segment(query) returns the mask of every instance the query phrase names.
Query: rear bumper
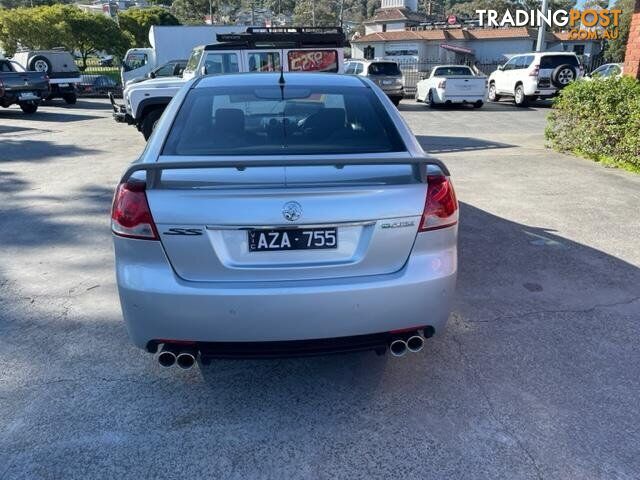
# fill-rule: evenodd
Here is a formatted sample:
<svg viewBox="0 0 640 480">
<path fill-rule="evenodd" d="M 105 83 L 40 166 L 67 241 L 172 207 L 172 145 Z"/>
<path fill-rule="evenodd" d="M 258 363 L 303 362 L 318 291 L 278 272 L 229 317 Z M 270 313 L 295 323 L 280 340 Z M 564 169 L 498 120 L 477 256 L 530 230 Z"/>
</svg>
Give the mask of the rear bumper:
<svg viewBox="0 0 640 480">
<path fill-rule="evenodd" d="M 478 95 L 446 95 L 446 92 L 441 89 L 433 89 L 432 92 L 434 92 L 433 96 L 435 103 L 466 104 L 473 104 L 477 102 L 485 102 L 486 94 Z"/>
<path fill-rule="evenodd" d="M 113 92 L 108 92 L 108 96 L 112 107 L 113 113 L 112 115 L 115 121 L 119 123 L 126 123 L 130 125 L 134 125 L 135 121 L 131 115 L 127 113 L 125 105 L 119 104 L 115 101 Z"/>
<path fill-rule="evenodd" d="M 419 254 L 413 253 L 401 270 L 392 274 L 324 280 L 303 281 L 237 282 L 186 282 L 175 275 L 160 243 L 114 237 L 117 280 L 123 315 L 130 336 L 136 345 L 143 348 L 150 342 L 162 339 L 204 342 L 276 342 L 326 339 L 376 334 L 401 329 L 430 325 L 438 332 L 445 326 L 452 304 L 457 271 L 456 226 L 420 236 L 415 242 L 429 242 L 431 247 L 441 244 L 442 248 L 431 248 Z"/>
</svg>

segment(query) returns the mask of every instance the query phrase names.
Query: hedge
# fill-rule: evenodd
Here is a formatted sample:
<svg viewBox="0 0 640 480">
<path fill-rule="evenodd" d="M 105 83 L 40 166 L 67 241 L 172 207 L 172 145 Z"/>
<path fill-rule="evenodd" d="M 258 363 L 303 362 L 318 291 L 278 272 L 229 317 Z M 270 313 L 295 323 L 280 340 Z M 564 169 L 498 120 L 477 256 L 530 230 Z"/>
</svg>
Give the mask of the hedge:
<svg viewBox="0 0 640 480">
<path fill-rule="evenodd" d="M 603 80 L 583 81 L 575 82 L 564 89 L 554 103 L 553 110 L 549 116 L 545 135 L 551 147 L 563 152 L 571 152 L 606 164 L 640 172 L 640 82 L 630 77 L 622 77 Z"/>
</svg>

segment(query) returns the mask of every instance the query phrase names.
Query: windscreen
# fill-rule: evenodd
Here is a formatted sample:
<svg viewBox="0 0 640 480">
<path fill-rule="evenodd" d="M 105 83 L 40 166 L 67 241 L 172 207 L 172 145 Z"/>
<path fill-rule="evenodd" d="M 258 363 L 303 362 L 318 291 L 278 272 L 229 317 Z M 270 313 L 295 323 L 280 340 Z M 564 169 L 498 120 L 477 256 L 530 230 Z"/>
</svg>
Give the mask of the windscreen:
<svg viewBox="0 0 640 480">
<path fill-rule="evenodd" d="M 405 150 L 399 135 L 385 109 L 371 90 L 363 87 L 275 87 L 211 87 L 191 89 L 177 115 L 163 150 L 163 155 L 258 155 L 290 154 L 306 155 L 352 153 L 373 153 L 401 151 Z"/>
<path fill-rule="evenodd" d="M 576 56 L 572 55 L 546 55 L 541 57 L 540 64 L 540 69 L 554 69 L 561 65 L 566 64 L 578 67 L 579 62 Z"/>
<path fill-rule="evenodd" d="M 469 67 L 461 66 L 451 66 L 449 67 L 440 67 L 435 70 L 434 76 L 445 76 L 443 77 L 451 76 L 455 76 L 474 75 Z"/>
<path fill-rule="evenodd" d="M 368 75 L 388 75 L 397 76 L 401 75 L 401 71 L 396 63 L 388 62 L 380 62 L 378 63 L 373 63 L 369 65 L 368 70 Z"/>
</svg>

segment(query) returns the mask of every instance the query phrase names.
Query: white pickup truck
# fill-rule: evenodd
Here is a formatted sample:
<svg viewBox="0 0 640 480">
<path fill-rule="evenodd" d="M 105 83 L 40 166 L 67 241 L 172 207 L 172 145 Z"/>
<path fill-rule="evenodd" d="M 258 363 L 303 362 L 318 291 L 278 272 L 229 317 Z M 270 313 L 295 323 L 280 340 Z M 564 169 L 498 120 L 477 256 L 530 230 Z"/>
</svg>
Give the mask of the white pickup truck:
<svg viewBox="0 0 640 480">
<path fill-rule="evenodd" d="M 463 65 L 441 65 L 433 68 L 429 77 L 419 81 L 416 86 L 416 101 L 428 103 L 432 107 L 438 104 L 471 104 L 476 108 L 480 108 L 484 103 L 487 92 L 487 78 L 483 76 L 477 76 L 470 67 Z"/>
<path fill-rule="evenodd" d="M 195 47 L 192 52 L 181 78 L 177 77 L 160 78 L 133 84 L 124 89 L 123 96 L 124 104 L 117 104 L 111 94 L 110 97 L 116 121 L 135 125 L 147 140 L 152 133 L 154 126 L 173 97 L 187 81 L 200 76 L 243 72 L 306 71 L 344 73 L 344 58 L 343 49 L 344 35 L 341 28 L 333 27 L 249 27 L 246 32 L 241 33 L 217 34 L 218 43 Z"/>
</svg>

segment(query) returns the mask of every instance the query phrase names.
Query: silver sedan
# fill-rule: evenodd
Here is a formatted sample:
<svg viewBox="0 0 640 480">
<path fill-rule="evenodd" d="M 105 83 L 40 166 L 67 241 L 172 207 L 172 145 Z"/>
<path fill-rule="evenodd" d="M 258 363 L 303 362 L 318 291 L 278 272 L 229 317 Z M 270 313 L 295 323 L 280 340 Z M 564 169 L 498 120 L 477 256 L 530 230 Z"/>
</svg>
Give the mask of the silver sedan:
<svg viewBox="0 0 640 480">
<path fill-rule="evenodd" d="M 218 357 L 269 357 L 372 349 L 398 356 L 423 349 L 424 339 L 443 329 L 449 315 L 456 282 L 458 203 L 445 165 L 426 156 L 393 104 L 379 88 L 365 78 L 327 74 L 289 73 L 226 75 L 196 79 L 186 84 L 166 109 L 140 159 L 125 172 L 115 193 L 111 221 L 115 250 L 117 283 L 125 322 L 134 344 L 156 354 L 160 365 L 190 368 L 199 357 L 205 362 Z"/>
</svg>

